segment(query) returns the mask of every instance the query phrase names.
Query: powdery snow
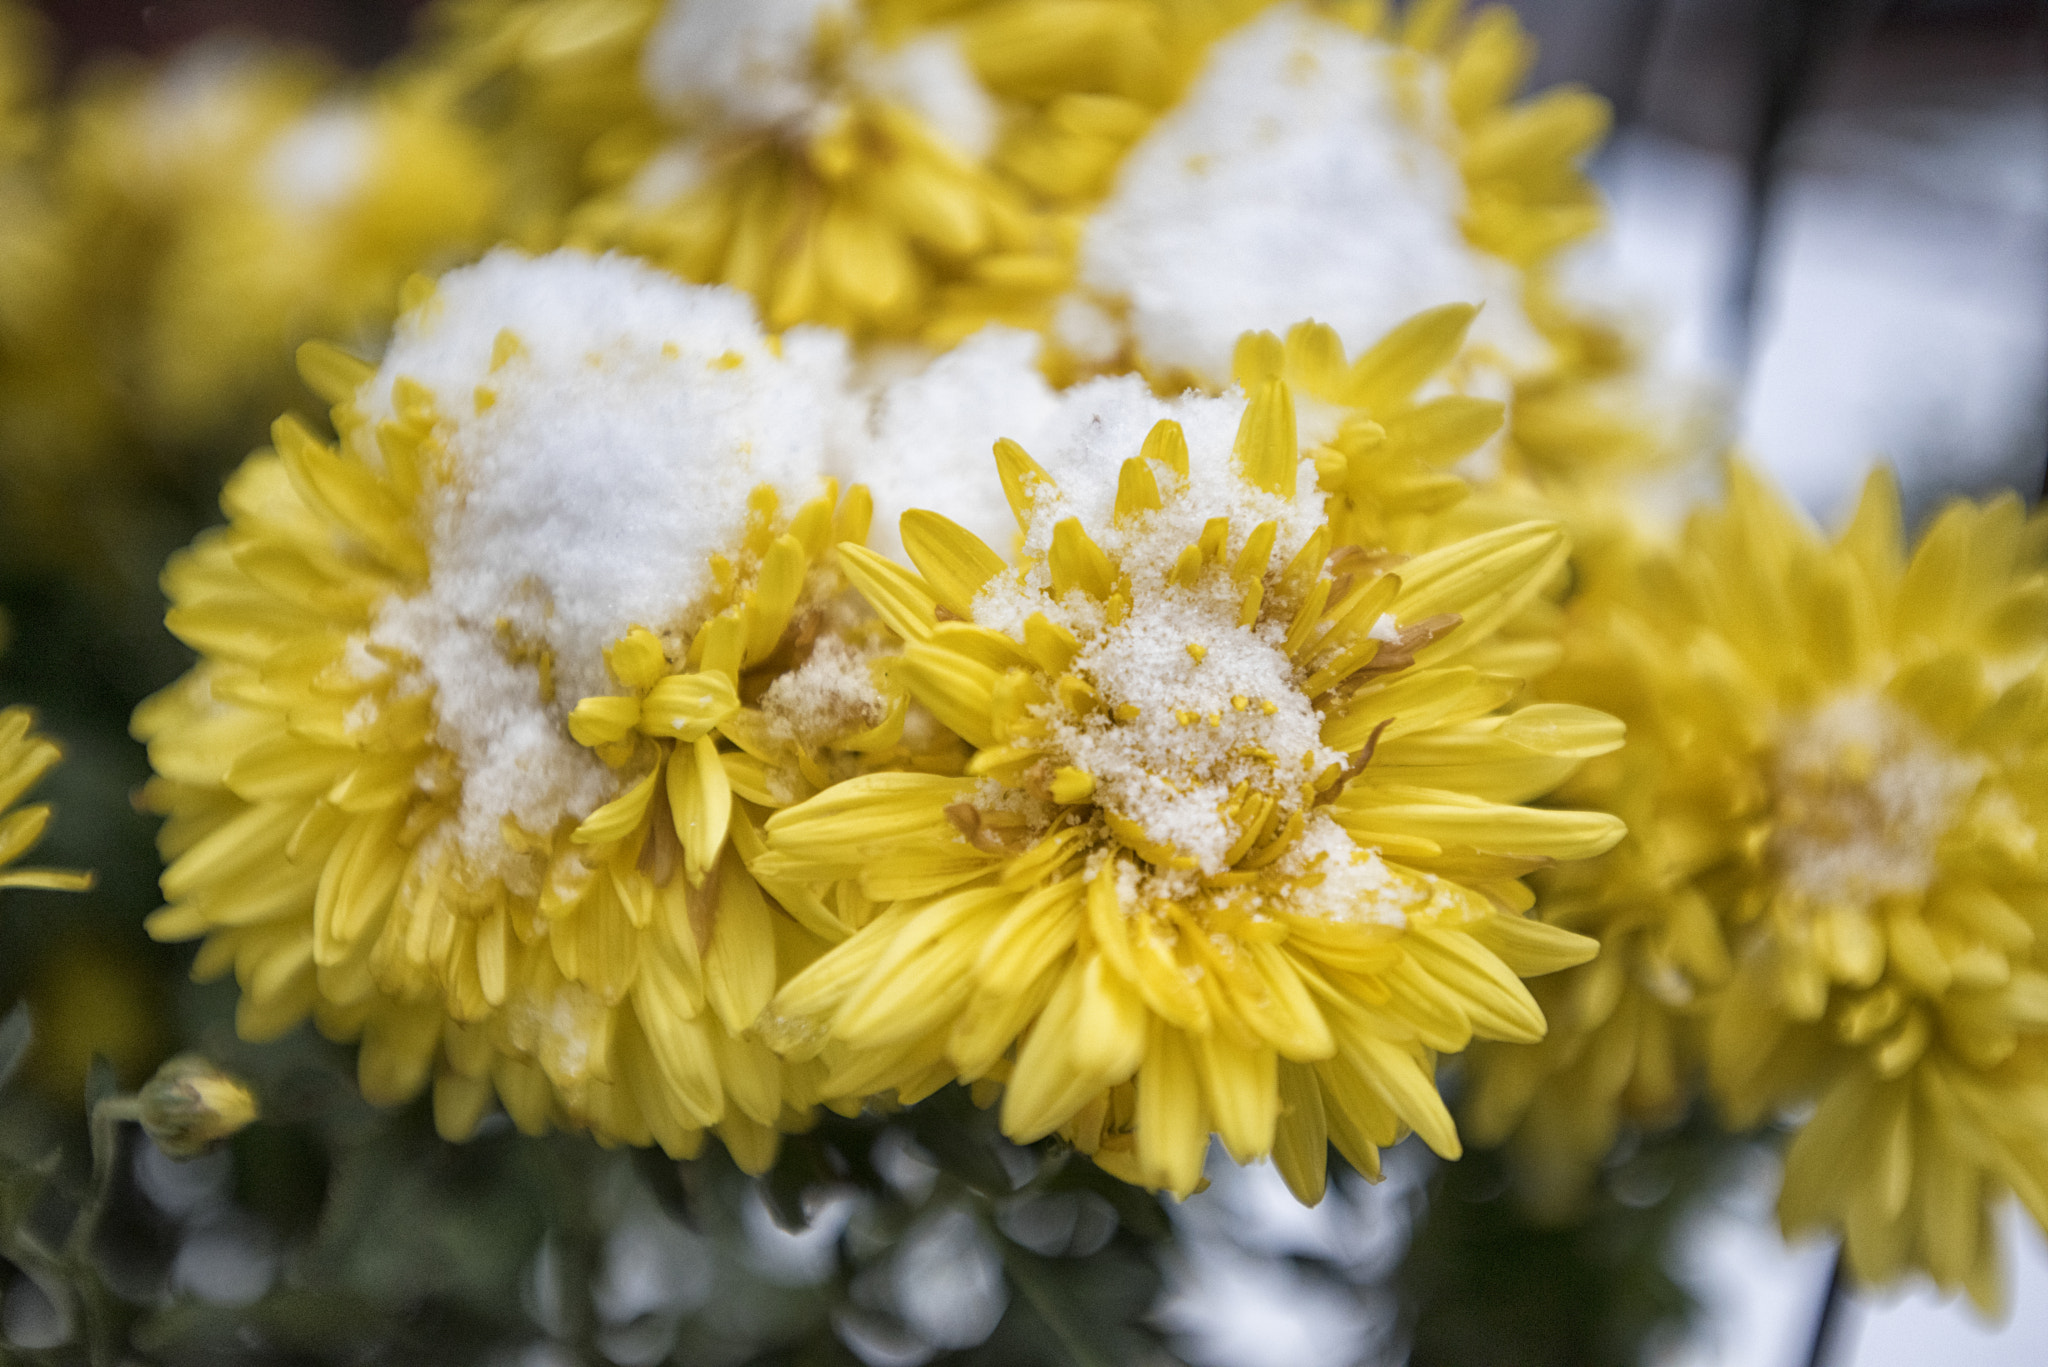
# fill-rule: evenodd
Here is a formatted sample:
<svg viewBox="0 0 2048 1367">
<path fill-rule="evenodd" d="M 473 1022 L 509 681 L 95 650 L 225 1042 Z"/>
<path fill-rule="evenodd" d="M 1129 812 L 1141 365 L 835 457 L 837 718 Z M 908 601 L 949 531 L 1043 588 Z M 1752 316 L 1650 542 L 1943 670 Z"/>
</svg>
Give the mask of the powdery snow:
<svg viewBox="0 0 2048 1367">
<path fill-rule="evenodd" d="M 1323 513 L 1312 464 L 1304 461 L 1297 481 L 1302 494 L 1289 507 L 1249 489 L 1235 476 L 1234 440 L 1246 398 L 1234 388 L 1219 396 L 1191 394 L 1161 400 L 1136 376 L 1103 377 L 1055 392 L 1036 368 L 1039 339 L 1013 330 L 989 327 L 910 375 L 879 385 L 872 424 L 874 450 L 861 467 L 840 472 L 868 484 L 876 499 L 874 546 L 894 552 L 898 518 L 910 508 L 933 510 L 959 523 L 1005 556 L 1023 546 L 1042 554 L 1059 519 L 1079 515 L 1093 529 L 1110 527 L 1121 462 L 1139 454 L 1148 433 L 1161 418 L 1179 421 L 1188 440 L 1195 501 L 1215 514 L 1233 515 L 1240 537 L 1269 516 L 1283 519 L 1283 543 L 1297 547 L 1319 524 Z M 1059 484 L 1059 498 L 1044 502 L 1030 535 L 1023 541 L 997 475 L 992 449 L 999 437 L 1018 442 Z M 1297 402 L 1304 448 L 1327 435 L 1313 429 L 1311 407 Z M 1032 609 L 1017 603 L 1023 614 L 999 628 L 1019 630 Z M 1158 467 L 1162 489 L 1172 477 Z"/>
<path fill-rule="evenodd" d="M 1052 605 L 1046 615 L 1083 637 L 1072 671 L 1091 682 L 1111 710 L 1136 707 L 1136 715 L 1120 722 L 1100 712 L 1077 718 L 1058 702 L 1041 709 L 1057 754 L 1096 777 L 1096 802 L 1142 828 L 1149 839 L 1195 859 L 1204 873 L 1222 873 L 1240 829 L 1217 811 L 1240 783 L 1298 809 L 1302 784 L 1345 757 L 1320 743 L 1321 718 L 1294 685 L 1293 663 L 1280 647 L 1284 622 L 1247 629 L 1236 624 L 1242 590 L 1219 568 L 1186 589 L 1147 572 L 1133 575 L 1133 607 L 1120 624 L 1098 625 L 1087 614 Z"/>
<path fill-rule="evenodd" d="M 1046 565 L 992 581 L 973 605 L 974 621 L 1022 639 L 1027 618 L 1038 612 L 1075 633 L 1082 645 L 1072 668 L 1094 686 L 1110 709 L 1137 708 L 1120 723 L 1100 714 L 1078 719 L 1057 704 L 1043 709 L 1055 754 L 1097 778 L 1097 801 L 1215 874 L 1237 832 L 1216 810 L 1240 781 L 1297 808 L 1301 784 L 1344 757 L 1320 744 L 1321 719 L 1295 685 L 1293 664 L 1281 648 L 1285 624 L 1238 625 L 1242 588 L 1219 566 L 1184 587 L 1170 578 L 1177 558 L 1214 516 L 1230 519 L 1229 561 L 1258 524 L 1271 520 L 1279 525 L 1271 566 L 1283 565 L 1322 521 L 1310 468 L 1300 471 L 1300 494 L 1291 501 L 1257 490 L 1238 477 L 1232 444 L 1245 401 L 1240 393 L 1161 400 L 1133 376 L 1083 384 L 1061 396 L 1058 431 L 1032 452 L 1060 486 L 1040 493 L 1024 545 L 1042 557 L 1059 522 L 1074 516 L 1131 580 L 1131 608 L 1120 623 L 1109 624 L 1096 601 L 1076 591 L 1056 601 Z M 1186 484 L 1161 463 L 1151 466 L 1166 507 L 1118 525 L 1113 515 L 1117 473 L 1158 419 L 1180 420 L 1190 449 Z"/>
<path fill-rule="evenodd" d="M 1289 894 L 1290 910 L 1331 921 L 1399 926 L 1406 924 L 1408 910 L 1427 899 L 1426 891 L 1391 871 L 1376 851 L 1360 847 L 1323 808 L 1311 812 L 1301 837 L 1274 866 L 1276 873 L 1299 881 Z"/>
<path fill-rule="evenodd" d="M 686 119 L 710 113 L 744 126 L 773 126 L 813 113 L 820 100 L 813 77 L 819 28 L 824 22 L 851 23 L 855 14 L 852 0 L 669 0 L 646 40 L 641 63 L 642 84 L 656 104 L 673 117 Z"/>
<path fill-rule="evenodd" d="M 1212 897 L 1256 918 L 1285 912 L 1340 923 L 1404 927 L 1411 910 L 1428 899 L 1428 889 L 1390 870 L 1377 851 L 1360 846 L 1323 808 L 1309 810 L 1300 837 L 1269 868 L 1269 878 L 1221 891 L 1205 887 L 1199 873 L 1142 866 L 1126 861 L 1117 868 L 1119 902 L 1128 914 L 1158 900 L 1195 904 Z M 1091 878 L 1101 874 L 1100 862 L 1088 871 Z"/>
<path fill-rule="evenodd" d="M 970 65 L 957 35 L 949 31 L 937 31 L 916 36 L 891 49 L 862 49 L 856 52 L 851 79 L 867 92 L 893 100 L 920 116 L 927 125 L 971 158 L 981 161 L 994 151 L 1000 130 L 1000 114 L 997 106 Z"/>
<path fill-rule="evenodd" d="M 862 94 L 887 98 L 911 110 L 968 156 L 980 160 L 993 149 L 1000 128 L 998 107 L 974 73 L 954 31 L 935 29 L 890 47 L 875 46 L 862 35 L 858 7 L 849 0 L 670 0 L 649 34 L 642 54 L 641 81 L 650 98 L 667 116 L 685 122 L 705 121 L 729 129 L 791 128 L 801 134 L 827 129 L 849 95 Z M 833 72 L 821 60 L 819 36 L 836 26 L 853 39 Z"/>
<path fill-rule="evenodd" d="M 761 697 L 760 706 L 773 735 L 814 751 L 880 723 L 889 704 L 875 683 L 870 663 L 873 656 L 832 635 L 820 636 L 805 663 L 776 679 Z"/>
<path fill-rule="evenodd" d="M 1786 888 L 1817 901 L 1866 905 L 1887 894 L 1923 893 L 1934 879 L 1939 842 L 1961 814 L 1985 771 L 1981 760 L 1955 752 L 1920 721 L 1882 696 L 1848 693 L 1783 725 L 1772 771 L 1777 798 L 1772 850 Z"/>
<path fill-rule="evenodd" d="M 930 361 L 921 371 L 880 384 L 875 402 L 873 455 L 860 468 L 840 472 L 867 485 L 876 500 L 871 546 L 890 554 L 900 553 L 898 522 L 912 508 L 933 510 L 955 520 L 1002 554 L 1014 550 L 1018 529 L 998 479 L 992 451 L 998 438 L 1009 438 L 1035 454 L 1059 426 L 1064 404 L 1035 366 L 1042 342 L 1036 334 L 990 326 Z"/>
<path fill-rule="evenodd" d="M 862 412 L 849 393 L 845 343 L 833 333 L 796 329 L 773 347 L 739 292 L 687 285 L 636 262 L 562 252 L 533 260 L 503 251 L 443 278 L 432 302 L 402 321 L 383 364 L 356 401 L 373 420 L 390 413 L 392 383 L 408 377 L 434 393 L 452 478 L 426 495 L 431 573 L 425 593 L 384 605 L 371 632 L 374 643 L 418 660 L 418 683 L 436 690 L 437 741 L 455 756 L 464 784 L 455 838 L 481 872 L 505 870 L 501 817 L 539 834 L 587 814 L 616 790 L 616 777 L 567 735 L 565 715 L 582 697 L 614 691 L 601 651 L 636 624 L 680 639 L 697 624 L 712 583 L 708 556 L 737 547 L 754 487 L 776 486 L 787 509 L 812 495 L 842 433 L 858 433 Z M 537 661 L 551 659 L 555 697 L 543 701 Z M 492 355 L 504 331 L 520 343 L 495 370 Z"/>
<path fill-rule="evenodd" d="M 1149 365 L 1185 370 L 1212 385 L 1227 381 L 1235 338 L 1250 328 L 1280 330 L 1309 317 L 1334 325 L 1351 349 L 1362 348 L 1417 311 L 1454 301 L 1485 304 L 1472 335 L 1513 367 L 1539 363 L 1545 347 L 1521 311 L 1516 270 L 1466 243 L 1458 226 L 1465 199 L 1439 74 L 1433 64 L 1415 64 L 1409 82 L 1422 123 L 1403 114 L 1399 50 L 1293 4 L 1280 5 L 1217 44 L 1188 96 L 1129 153 L 1112 194 L 1084 229 L 1080 274 L 1082 287 L 1127 313 L 1126 325 Z M 1112 348 L 1107 313 L 1068 306 L 1060 311 L 1062 341 L 1085 359 L 1102 359 Z"/>
</svg>

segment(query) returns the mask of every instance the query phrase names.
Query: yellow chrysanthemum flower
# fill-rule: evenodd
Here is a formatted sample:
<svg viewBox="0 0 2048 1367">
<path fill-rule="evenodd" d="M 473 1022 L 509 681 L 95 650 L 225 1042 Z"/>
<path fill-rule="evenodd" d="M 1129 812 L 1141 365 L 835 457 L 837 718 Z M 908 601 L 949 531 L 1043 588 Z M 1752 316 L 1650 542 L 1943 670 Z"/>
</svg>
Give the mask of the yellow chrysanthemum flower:
<svg viewBox="0 0 2048 1367">
<path fill-rule="evenodd" d="M 57 745 L 32 731 L 32 717 L 27 708 L 11 707 L 0 711 L 0 888 L 33 888 L 74 891 L 88 890 L 94 882 L 91 874 L 15 865 L 38 842 L 48 825 L 52 812 L 47 804 L 16 805 L 24 795 L 63 755 Z"/>
<path fill-rule="evenodd" d="M 1077 291 L 1062 304 L 1053 331 L 1083 370 L 1139 368 L 1164 386 L 1223 383 L 1234 338 L 1246 326 L 1276 326 L 1312 313 L 1348 335 L 1378 335 L 1421 308 L 1448 298 L 1486 301 L 1466 368 L 1499 378 L 1541 372 L 1557 359 L 1522 304 L 1524 273 L 1599 224 L 1599 200 L 1577 165 L 1606 129 L 1606 106 L 1583 90 L 1559 89 L 1519 105 L 1511 99 L 1534 54 L 1509 10 L 1495 7 L 1463 25 L 1456 0 L 1418 4 L 1393 23 L 1384 5 L 1316 5 L 1297 1 L 1271 5 L 1212 43 L 1188 91 L 1133 148 L 1117 170 L 1114 189 L 1084 222 Z"/>
<path fill-rule="evenodd" d="M 1251 392 L 1165 401 L 1131 378 L 1091 387 L 1095 416 L 1045 469 L 1013 442 L 997 446 L 1000 479 L 1024 538 L 1021 569 L 938 513 L 911 512 L 901 528 L 916 574 L 855 548 L 843 549 L 848 574 L 907 643 L 900 674 L 911 695 L 975 750 L 964 777 L 895 773 L 853 778 L 769 819 L 765 871 L 836 882 L 853 934 L 779 992 L 761 1029 L 784 1050 L 828 1063 L 827 1096 L 890 1090 L 907 1102 L 953 1079 L 1003 1081 L 1002 1128 L 1020 1142 L 1061 1130 L 1115 1173 L 1183 1195 L 1195 1187 L 1212 1130 L 1241 1162 L 1271 1153 L 1302 1200 L 1321 1196 L 1327 1140 L 1364 1170 L 1407 1128 L 1452 1155 L 1459 1143 L 1430 1075 L 1434 1058 L 1481 1035 L 1533 1040 L 1543 1023 L 1517 976 L 1580 961 L 1587 943 L 1520 917 L 1530 868 L 1603 850 L 1621 835 L 1614 817 L 1520 806 L 1621 739 L 1612 718 L 1567 704 L 1503 712 L 1520 681 L 1487 670 L 1490 639 L 1562 566 L 1567 541 L 1555 525 L 1526 523 L 1408 559 L 1336 543 L 1301 427 L 1335 428 L 1343 415 L 1295 402 L 1278 338 L 1247 336 L 1238 367 Z M 1345 377 L 1351 392 L 1404 396 L 1427 378 L 1414 349 L 1371 349 Z"/>
<path fill-rule="evenodd" d="M 333 336 L 366 347 L 383 335 L 399 285 L 415 271 L 442 269 L 476 255 L 496 237 L 503 180 L 475 133 L 439 106 L 426 85 L 391 81 L 375 88 L 352 88 L 312 60 L 254 46 L 196 48 L 162 69 L 105 72 L 82 99 L 63 150 L 64 195 L 76 237 L 100 259 L 80 288 L 109 331 L 120 331 L 134 374 L 120 377 L 137 395 L 136 423 L 158 441 L 208 437 L 247 412 L 274 411 L 290 398 L 288 369 L 277 361 L 309 336 Z"/>
<path fill-rule="evenodd" d="M 232 434 L 232 450 L 283 404 L 299 397 L 288 368 L 289 345 L 262 357 L 257 372 L 232 375 L 211 412 L 196 398 L 181 403 L 180 426 L 164 422 L 156 366 L 164 351 L 155 343 L 159 266 L 188 239 L 184 226 L 204 205 L 232 196 L 270 143 L 335 81 L 335 74 L 315 59 L 243 41 L 198 42 L 158 64 L 112 59 L 86 67 L 62 111 L 51 147 L 52 246 L 43 263 L 41 309 L 24 346 L 6 358 L 4 379 L 21 399 L 6 406 L 33 469 L 34 521 L 57 522 L 72 540 L 90 541 L 76 529 L 126 490 L 126 461 L 149 459 L 136 454 Z M 189 357 L 172 357 L 171 365 L 204 365 L 211 337 Z M 256 319 L 230 319 L 230 336 L 242 334 Z"/>
<path fill-rule="evenodd" d="M 588 128 L 587 110 L 610 113 L 610 124 L 592 128 L 583 167 L 596 178 L 596 192 L 570 217 L 567 239 L 583 245 L 623 247 L 696 281 L 736 284 L 755 295 L 772 327 L 817 320 L 860 333 L 913 334 L 926 328 L 946 290 L 991 293 L 987 269 L 1044 273 L 1062 269 L 1056 237 L 1023 196 L 986 167 L 997 114 L 954 40 L 873 20 L 852 3 L 621 0 L 602 6 L 578 1 L 502 7 L 494 26 L 469 19 L 473 48 L 524 67 L 521 97 Z"/>
<path fill-rule="evenodd" d="M 760 885 L 745 869 L 764 811 L 863 763 L 911 762 L 900 703 L 868 660 L 879 633 L 837 581 L 832 546 L 865 533 L 865 498 L 839 499 L 822 472 L 860 416 L 841 339 L 813 331 L 766 338 L 741 295 L 683 285 L 640 265 L 567 253 L 531 260 L 501 252 L 420 294 L 377 371 L 324 346 L 306 353 L 307 379 L 335 402 L 336 447 L 287 418 L 227 488 L 228 524 L 170 565 L 171 628 L 203 656 L 193 673 L 137 713 L 156 768 L 169 904 L 150 924 L 160 938 L 206 937 L 197 971 L 238 973 L 244 1034 L 270 1036 L 311 1014 L 330 1034 L 361 1037 L 364 1092 L 381 1102 L 414 1095 L 432 1075 L 443 1133 L 465 1135 L 495 1095 L 525 1130 L 556 1120 L 685 1154 L 714 1126 L 746 1167 L 771 1161 L 777 1127 L 803 1124 L 812 1095 L 804 1078 L 744 1034 L 782 979 L 844 932 L 804 888 Z"/>
<path fill-rule="evenodd" d="M 1634 835 L 1608 862 L 1559 873 L 1546 915 L 1612 944 L 1612 966 L 1584 968 L 1554 983 L 1560 1034 L 1553 1057 L 1503 1050 L 1479 1059 L 1486 1127 L 1505 1130 L 1534 1091 L 1530 1139 L 1567 1163 L 1588 1158 L 1620 1114 L 1669 1113 L 1702 1064 L 1692 1017 L 1703 1020 L 1708 1089 L 1737 1125 L 1816 1107 L 1791 1144 L 1780 1211 L 1788 1233 L 1837 1228 L 1857 1278 L 1883 1284 L 1915 1268 L 1989 1306 L 1998 1299 L 1998 1255 L 1989 1215 L 2008 1190 L 2048 1222 L 2048 968 L 2037 945 L 2048 922 L 2047 812 L 2035 772 L 2048 739 L 2048 619 L 2041 611 L 2048 526 L 2012 498 L 1951 505 L 1906 556 L 1892 480 L 1874 475 L 1849 529 L 1829 543 L 1751 475 L 1737 469 L 1727 507 L 1696 515 L 1680 545 L 1604 582 L 1551 693 L 1611 707 L 1631 725 L 1631 750 L 1574 798 L 1615 794 Z"/>
</svg>

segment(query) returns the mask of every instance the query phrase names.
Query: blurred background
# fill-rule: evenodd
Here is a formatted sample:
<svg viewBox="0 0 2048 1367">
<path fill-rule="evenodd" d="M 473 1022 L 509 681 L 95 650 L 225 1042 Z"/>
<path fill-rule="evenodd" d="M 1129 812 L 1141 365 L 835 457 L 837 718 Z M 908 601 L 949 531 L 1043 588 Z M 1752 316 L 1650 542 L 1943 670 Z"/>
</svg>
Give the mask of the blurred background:
<svg viewBox="0 0 2048 1367">
<path fill-rule="evenodd" d="M 165 1361 L 496 1361 L 541 1367 L 597 1352 L 616 1362 L 1186 1361 L 1204 1367 L 1652 1363 L 1792 1367 L 1809 1360 L 1831 1252 L 1782 1246 L 1771 1215 L 1772 1144 L 1716 1140 L 1702 1124 L 1616 1154 L 1594 1207 L 1575 1226 L 1537 1229 L 1514 1214 L 1501 1165 L 1483 1153 L 1449 1169 L 1404 1145 L 1382 1186 L 1344 1180 L 1315 1211 L 1299 1209 L 1270 1171 L 1213 1167 L 1214 1187 L 1170 1213 L 1178 1239 L 1147 1203 L 978 1131 L 963 1145 L 929 1124 L 831 1125 L 798 1144 L 760 1190 L 714 1159 L 690 1168 L 499 1132 L 457 1151 L 437 1143 L 424 1111 L 380 1115 L 350 1098 L 348 1056 L 303 1032 L 258 1050 L 233 1041 L 231 988 L 186 983 L 187 949 L 151 945 L 139 925 L 156 903 L 152 823 L 129 805 L 148 768 L 125 726 L 135 703 L 185 668 L 153 585 L 164 556 L 213 520 L 221 465 L 161 457 L 135 492 L 93 525 L 83 566 L 0 555 L 0 700 L 30 703 L 70 756 L 40 790 L 60 814 L 36 861 L 98 870 L 91 895 L 9 894 L 0 909 L 0 1009 L 26 999 L 37 1028 L 21 1077 L 0 1104 L 0 1151 L 14 1160 L 0 1198 L 0 1354 L 80 1361 L 50 1286 L 77 1270 L 33 1234 L 80 1188 L 87 1090 L 135 1086 L 171 1051 L 201 1046 L 265 1084 L 275 1120 L 192 1165 L 131 1147 L 120 1157 L 100 1276 L 145 1350 Z M 1575 287 L 1632 317 L 1669 371 L 1722 389 L 1745 447 L 1819 517 L 1839 511 L 1874 457 L 1895 463 L 1916 512 L 1947 494 L 2015 487 L 2036 498 L 2048 463 L 2048 4 L 2035 0 L 1524 0 L 1515 6 L 1544 49 L 1533 83 L 1585 82 L 1614 102 L 1618 129 L 1595 167 L 1612 200 L 1611 231 L 1572 264 Z M 63 87 L 240 31 L 366 68 L 401 49 L 422 7 L 407 0 L 45 0 Z M 2013 1315 L 2001 1325 L 1919 1295 L 1846 1306 L 1827 1358 L 1836 1367 L 1971 1360 L 1978 1367 L 2048 1362 L 2048 1247 L 2012 1219 Z M 960 1211 L 974 1193 L 997 1192 L 999 1235 L 982 1237 Z M 245 450 L 262 429 L 214 439 Z M 40 1153 L 69 1155 L 30 1178 Z"/>
</svg>

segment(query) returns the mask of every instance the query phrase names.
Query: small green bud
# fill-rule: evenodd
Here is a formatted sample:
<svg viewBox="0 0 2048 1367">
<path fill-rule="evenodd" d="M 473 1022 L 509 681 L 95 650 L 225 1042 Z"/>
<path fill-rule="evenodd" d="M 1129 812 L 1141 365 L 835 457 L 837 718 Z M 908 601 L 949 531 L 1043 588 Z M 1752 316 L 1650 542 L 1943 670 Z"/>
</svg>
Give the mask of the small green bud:
<svg viewBox="0 0 2048 1367">
<path fill-rule="evenodd" d="M 259 1111 L 251 1089 L 200 1055 L 184 1054 L 166 1061 L 138 1094 L 139 1122 L 164 1154 L 180 1160 L 197 1157 L 253 1122 Z"/>
</svg>

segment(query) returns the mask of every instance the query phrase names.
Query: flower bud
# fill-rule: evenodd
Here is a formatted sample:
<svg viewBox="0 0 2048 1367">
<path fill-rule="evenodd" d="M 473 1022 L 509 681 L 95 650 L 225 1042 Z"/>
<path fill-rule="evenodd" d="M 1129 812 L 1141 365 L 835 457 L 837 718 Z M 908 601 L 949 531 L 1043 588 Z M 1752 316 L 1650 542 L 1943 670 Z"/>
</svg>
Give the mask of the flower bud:
<svg viewBox="0 0 2048 1367">
<path fill-rule="evenodd" d="M 251 1089 L 201 1056 L 184 1054 L 166 1061 L 138 1094 L 140 1124 L 166 1155 L 181 1160 L 197 1157 L 254 1121 L 259 1111 Z"/>
</svg>

